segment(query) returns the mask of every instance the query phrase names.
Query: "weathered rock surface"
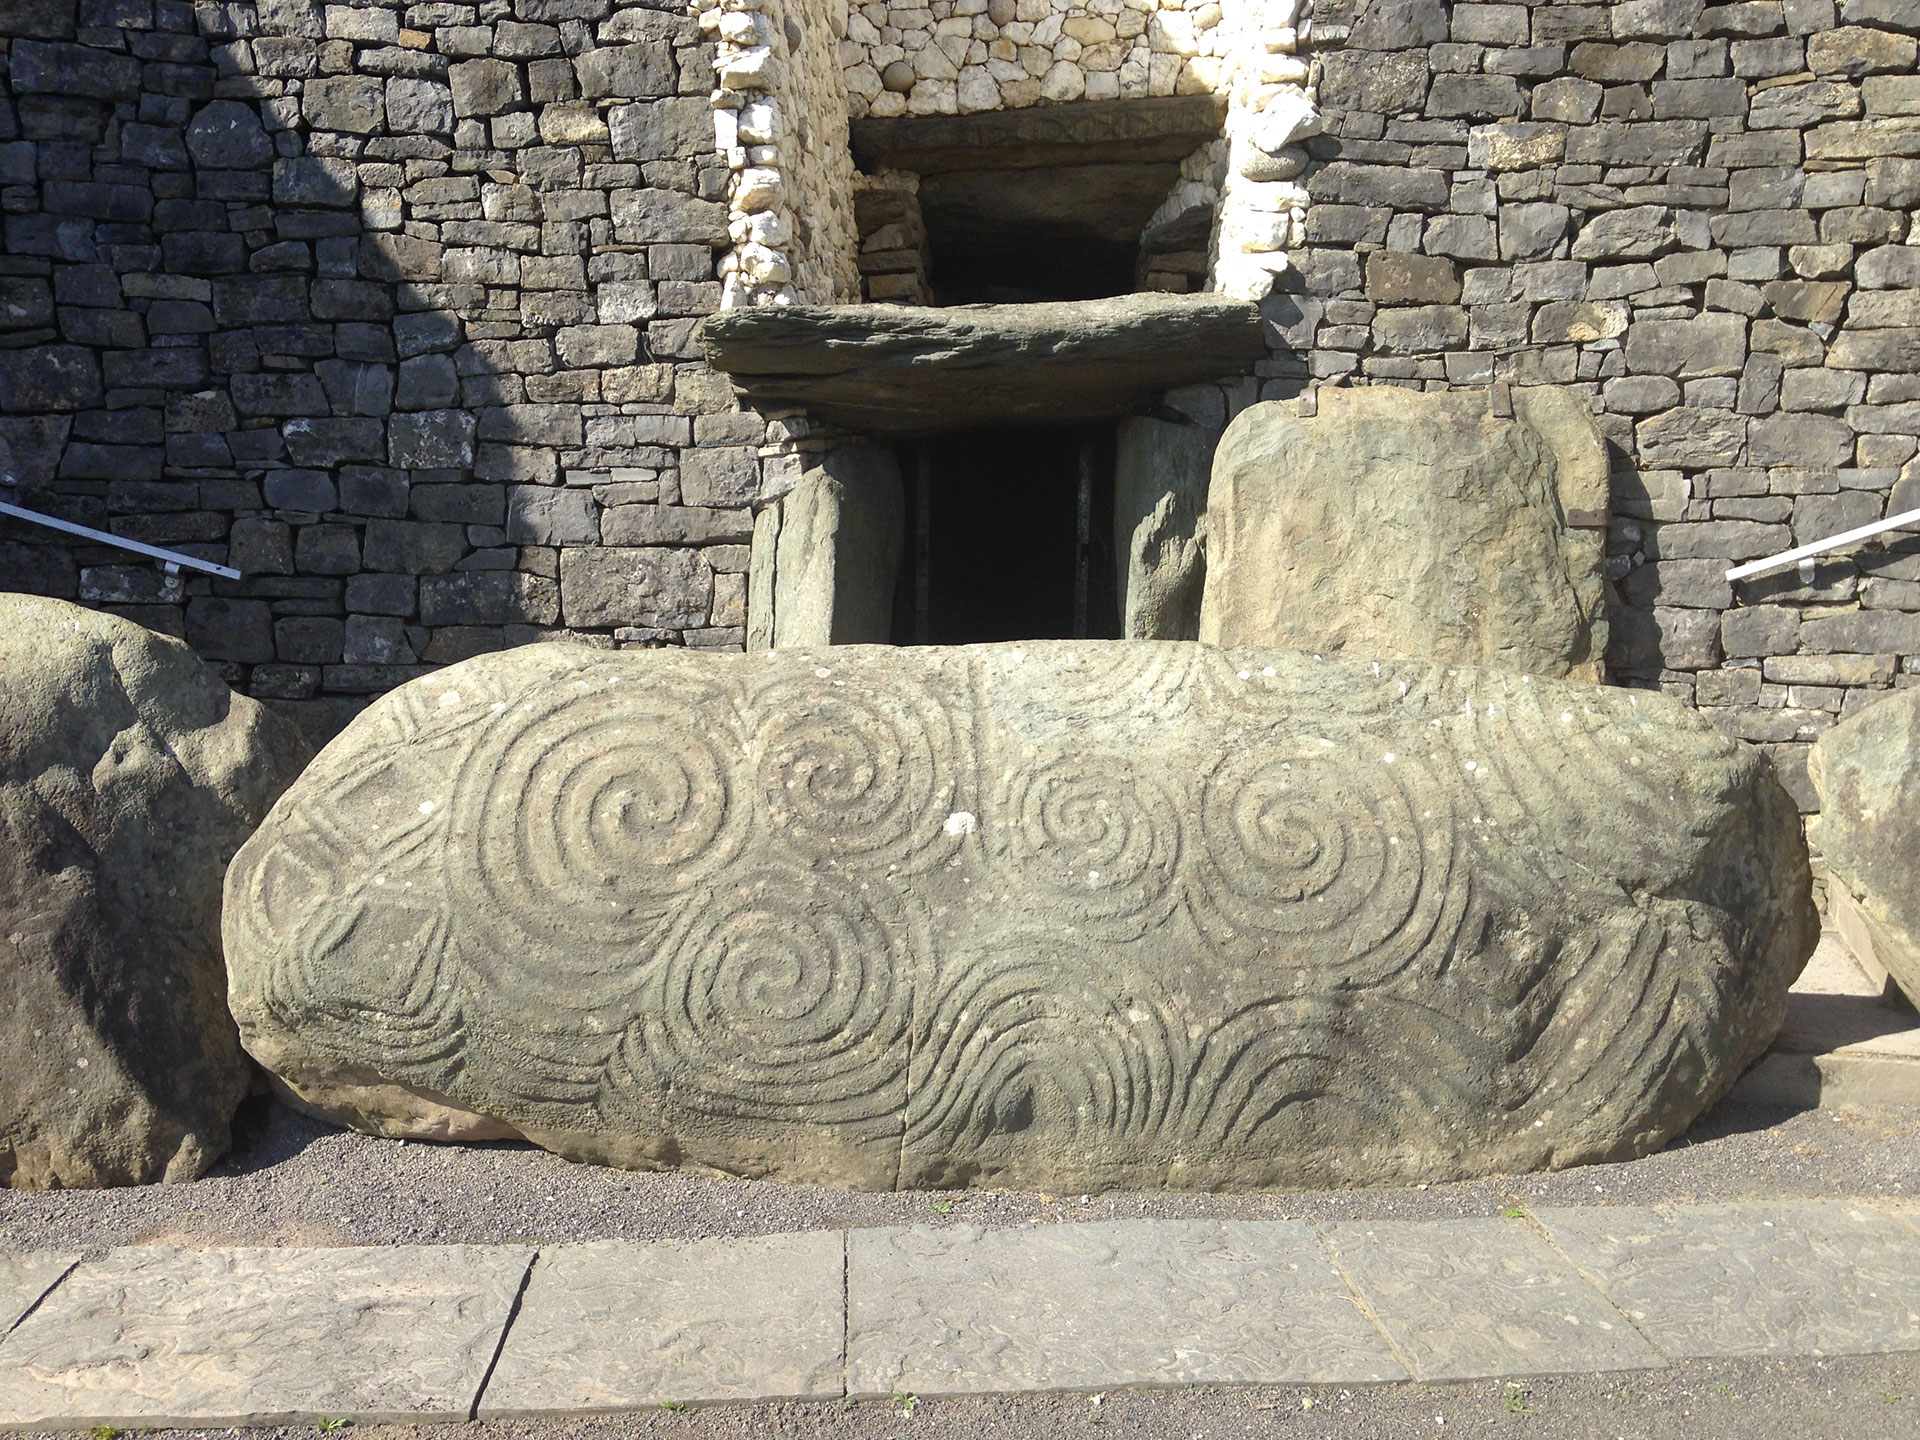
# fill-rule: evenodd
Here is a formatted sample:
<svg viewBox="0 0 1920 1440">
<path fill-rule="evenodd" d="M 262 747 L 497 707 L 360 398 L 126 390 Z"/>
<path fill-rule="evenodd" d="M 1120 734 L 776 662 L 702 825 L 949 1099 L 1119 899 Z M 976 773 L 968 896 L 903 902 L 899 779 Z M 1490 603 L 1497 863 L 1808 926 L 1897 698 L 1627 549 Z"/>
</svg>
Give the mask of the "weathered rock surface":
<svg viewBox="0 0 1920 1440">
<path fill-rule="evenodd" d="M 758 307 L 721 311 L 700 323 L 700 340 L 710 364 L 728 373 L 750 405 L 803 405 L 817 417 L 873 434 L 921 433 L 977 425 L 983 415 L 1003 424 L 1054 423 L 1119 415 L 1139 396 L 1244 371 L 1266 354 L 1257 307 L 1215 295 L 1142 294 L 1087 301 L 932 308 L 894 305 Z"/>
<path fill-rule="evenodd" d="M 1874 956 L 1910 997 L 1920 1004 L 1920 691 L 1903 691 L 1880 701 L 1824 733 L 1811 751 L 1807 770 L 1820 800 L 1820 843 L 1832 878 L 1847 889 L 1872 941 Z"/>
<path fill-rule="evenodd" d="M 1607 638 L 1602 573 L 1608 504 L 1608 466 L 1604 444 L 1578 395 L 1550 387 L 1513 390 L 1513 417 L 1496 416 L 1483 392 L 1438 393 L 1369 387 L 1320 389 L 1317 415 L 1302 415 L 1296 401 L 1257 404 L 1234 419 L 1216 451 L 1208 500 L 1207 576 L 1199 638 L 1226 646 L 1273 645 L 1319 653 L 1485 665 L 1540 676 L 1598 680 Z"/>
<path fill-rule="evenodd" d="M 891 637 L 893 601 L 905 525 L 904 497 L 898 465 L 889 447 L 851 446 L 831 451 L 806 471 L 794 489 L 755 517 L 753 556 L 749 571 L 748 649 L 757 651 L 778 647 L 888 642 Z"/>
<path fill-rule="evenodd" d="M 994 1182 L 1057 1188 L 1363 1183 L 1502 1173 L 1645 1152 L 1681 1130 L 1767 1046 L 1817 930 L 1796 810 L 1762 758 L 1666 697 L 1417 663 L 1363 663 L 1173 643 L 1044 643 L 927 649 L 849 648 L 752 656 L 535 646 L 471 660 L 391 693 L 361 715 L 282 800 L 230 869 L 225 923 L 233 1008 L 248 1049 L 310 1107 L 380 1134 L 521 1135 L 568 1156 L 640 1167 L 679 1165 L 874 1188 Z"/>
<path fill-rule="evenodd" d="M 1129 415 L 1118 426 L 1114 493 L 1116 566 L 1123 637 L 1131 639 L 1197 640 L 1205 569 L 1204 546 L 1200 522 L 1205 513 L 1211 461 L 1221 432 L 1213 427 Z"/>
<path fill-rule="evenodd" d="M 97 1186 L 192 1179 L 227 1148 L 232 1112 L 250 1084 L 248 1067 L 225 1004 L 219 925 L 222 877 L 230 858 L 307 759 L 307 746 L 293 726 L 226 688 L 183 644 L 121 619 L 53 600 L 0 594 L 0 956 L 0 1180 L 14 1188 Z"/>
<path fill-rule="evenodd" d="M 518 1245 L 357 1246 L 334 1249 L 284 1248 L 197 1249 L 149 1244 L 118 1249 L 79 1267 L 0 1346 L 0 1424 L 12 1429 L 167 1428 L 286 1425 L 329 1418 L 368 1423 L 466 1419 L 485 1382 L 534 1254 Z"/>
</svg>

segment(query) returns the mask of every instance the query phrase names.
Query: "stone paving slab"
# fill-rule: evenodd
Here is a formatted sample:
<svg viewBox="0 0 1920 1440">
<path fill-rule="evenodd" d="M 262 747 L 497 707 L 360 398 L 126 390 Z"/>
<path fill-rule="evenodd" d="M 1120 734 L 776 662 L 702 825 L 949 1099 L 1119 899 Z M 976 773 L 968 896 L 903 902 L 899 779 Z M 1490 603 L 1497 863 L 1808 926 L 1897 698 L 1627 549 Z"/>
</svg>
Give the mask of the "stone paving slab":
<svg viewBox="0 0 1920 1440">
<path fill-rule="evenodd" d="M 322 1250 L 127 1248 L 90 1264 L 49 1252 L 0 1259 L 0 1428 L 221 1426 L 319 1421 L 553 1417 L 654 1409 L 657 1405 L 1230 1383 L 1347 1385 L 1409 1378 L 1437 1381 L 1660 1367 L 1670 1359 L 1920 1350 L 1920 1212 L 1881 1203 L 1817 1200 L 1703 1206 L 1543 1208 L 1532 1218 L 1353 1222 L 1128 1221 L 983 1229 L 967 1225 L 810 1232 L 752 1238 L 530 1247 L 407 1246 Z"/>
<path fill-rule="evenodd" d="M 1421 1381 L 1653 1368 L 1666 1363 L 1623 1315 L 1585 1281 L 1524 1219 L 1504 1218 L 1447 1221 L 1341 1223 L 1321 1227 L 1329 1251 Z"/>
<path fill-rule="evenodd" d="M 1889 982 L 1885 973 L 1829 929 L 1789 994 L 1785 1025 L 1766 1056 L 1742 1076 L 1731 1095 L 1738 1101 L 1800 1108 L 1839 1108 L 1852 1105 L 1920 1104 L 1920 1017 Z M 1828 897 L 1839 922 L 1845 887 L 1833 886 Z"/>
<path fill-rule="evenodd" d="M 212 1426 L 290 1423 L 331 1417 L 363 1421 L 467 1418 L 495 1354 L 533 1252 L 518 1246 L 394 1246 L 339 1249 L 205 1249 L 133 1246 L 80 1266 L 0 1344 L 0 1427 L 41 1428 Z"/>
<path fill-rule="evenodd" d="M 848 1393 L 854 1397 L 1100 1388 L 1140 1384 L 1322 1381 L 1351 1383 L 1403 1379 L 1407 1372 L 1358 1308 L 1303 1222 L 1127 1221 L 986 1231 L 965 1225 L 851 1231 L 848 1254 Z"/>
<path fill-rule="evenodd" d="M 1542 1208 L 1533 1213 L 1561 1249 L 1666 1354 L 1675 1358 L 1757 1355 L 1866 1353 L 1920 1348 L 1920 1235 L 1874 1209 L 1834 1200 L 1649 1208 Z"/>
<path fill-rule="evenodd" d="M 613 1412 L 674 1402 L 805 1400 L 842 1394 L 845 1247 L 842 1232 L 824 1231 L 740 1239 L 640 1243 L 602 1242 L 544 1250 L 536 1263 L 522 1305 L 478 1410 L 481 1419 Z"/>
<path fill-rule="evenodd" d="M 82 1258 L 77 1252 L 31 1252 L 16 1256 L 0 1255 L 0 1336 L 11 1330 L 30 1309 Z"/>
</svg>

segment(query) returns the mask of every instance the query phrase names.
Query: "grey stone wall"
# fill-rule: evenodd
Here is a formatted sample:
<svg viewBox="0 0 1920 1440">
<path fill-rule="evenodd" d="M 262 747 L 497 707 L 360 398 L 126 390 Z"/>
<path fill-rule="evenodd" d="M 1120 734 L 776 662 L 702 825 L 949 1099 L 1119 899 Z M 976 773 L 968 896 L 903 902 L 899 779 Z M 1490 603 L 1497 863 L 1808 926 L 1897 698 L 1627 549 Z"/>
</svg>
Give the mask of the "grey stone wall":
<svg viewBox="0 0 1920 1440">
<path fill-rule="evenodd" d="M 1325 134 L 1310 142 L 1312 206 L 1294 294 L 1269 301 L 1269 312 L 1321 383 L 1575 384 L 1589 393 L 1614 454 L 1610 673 L 1621 683 L 1659 687 L 1700 705 L 1735 734 L 1765 747 L 1806 806 L 1805 751 L 1822 730 L 1896 687 L 1920 683 L 1920 542 L 1903 538 L 1818 562 L 1809 581 L 1793 570 L 1728 587 L 1726 568 L 1920 505 L 1920 245 L 1907 245 L 1920 203 L 1920 0 L 1753 0 L 1711 7 L 1694 0 L 1545 5 L 1319 0 L 1312 40 Z"/>
<path fill-rule="evenodd" d="M 551 634 L 607 645 L 740 646 L 753 506 L 789 485 L 824 434 L 801 416 L 744 414 L 696 353 L 691 330 L 720 297 L 715 258 L 727 247 L 727 157 L 713 151 L 711 50 L 684 9 L 602 0 L 324 5 L 297 0 L 0 0 L 0 478 L 22 504 L 241 567 L 241 582 L 180 578 L 30 526 L 0 525 L 0 585 L 81 599 L 186 637 L 235 684 L 328 735 L 368 698 L 437 664 Z M 1529 6 L 1321 0 L 1308 44 L 1325 132 L 1311 142 L 1306 246 L 1267 309 L 1275 352 L 1256 378 L 1167 397 L 1204 427 L 1308 383 L 1573 384 L 1589 394 L 1613 448 L 1612 675 L 1686 697 L 1773 755 L 1805 804 L 1804 748 L 1839 717 L 1920 676 L 1920 541 L 1900 539 L 1730 589 L 1727 565 L 1920 504 L 1920 245 L 1907 244 L 1920 202 L 1920 0 L 1656 0 Z"/>
<path fill-rule="evenodd" d="M 185 637 L 238 687 L 286 708 L 322 738 L 374 695 L 441 663 L 550 634 L 577 634 L 595 644 L 741 645 L 751 510 L 766 470 L 783 473 L 795 423 L 774 437 L 698 359 L 690 331 L 719 301 L 714 255 L 726 242 L 724 161 L 713 152 L 711 50 L 684 9 L 600 0 L 484 0 L 478 4 L 5 0 L 0 98 L 0 469 L 17 503 L 241 568 L 243 581 L 167 577 L 151 565 L 20 523 L 0 529 L 0 585 L 80 599 Z"/>
</svg>

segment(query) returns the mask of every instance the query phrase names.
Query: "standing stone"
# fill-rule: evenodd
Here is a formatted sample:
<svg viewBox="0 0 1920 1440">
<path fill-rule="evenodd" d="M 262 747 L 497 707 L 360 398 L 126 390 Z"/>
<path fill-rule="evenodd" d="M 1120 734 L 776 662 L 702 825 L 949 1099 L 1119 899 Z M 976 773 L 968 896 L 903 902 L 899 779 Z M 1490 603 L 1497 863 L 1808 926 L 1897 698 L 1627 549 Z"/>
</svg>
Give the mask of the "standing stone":
<svg viewBox="0 0 1920 1440">
<path fill-rule="evenodd" d="M 754 592 L 748 623 L 750 635 L 761 637 L 756 649 L 887 642 L 891 639 L 894 594 L 904 531 L 904 498 L 898 465 L 890 449 L 860 445 L 832 451 L 756 523 L 756 541 L 763 522 L 771 532 L 761 544 L 771 548 L 771 565 L 749 568 L 756 580 L 767 579 Z"/>
<path fill-rule="evenodd" d="M 991 1184 L 1062 1190 L 1398 1183 L 1504 1173 L 1647 1153 L 1690 1124 L 1768 1045 L 1818 928 L 1797 812 L 1764 758 L 1666 696 L 1419 662 L 1372 663 L 1180 643 L 1078 641 L 930 648 L 838 647 L 750 656 L 535 645 L 469 660 L 383 696 L 327 748 L 230 868 L 224 919 L 233 1009 L 248 1048 L 305 1106 L 380 1134 L 442 1138 L 520 1135 L 567 1156 L 642 1168 L 694 1163 L 738 1174 L 877 1188 Z"/>
<path fill-rule="evenodd" d="M 248 1068 L 226 1007 L 219 927 L 220 889 L 225 865 L 308 756 L 298 731 L 253 701 L 230 693 L 185 645 L 118 618 L 48 599 L 0 594 L 0 957 L 0 1181 L 14 1188 L 80 1187 L 191 1180 L 227 1149 L 230 1117 L 249 1085 Z"/>
<path fill-rule="evenodd" d="M 1913 1001 L 1920 1003 L 1920 829 L 1920 691 L 1907 690 L 1884 699 L 1825 732 L 1813 748 L 1807 770 L 1821 802 L 1821 845 L 1833 881 L 1846 889 L 1871 939 L 1874 956 Z"/>
<path fill-rule="evenodd" d="M 1316 653 L 1487 665 L 1539 676 L 1600 680 L 1606 638 L 1601 569 L 1608 502 L 1606 450 L 1578 395 L 1549 387 L 1513 390 L 1511 419 L 1494 415 L 1485 392 L 1419 393 L 1388 387 L 1322 389 L 1313 417 L 1284 401 L 1254 405 L 1230 425 L 1216 453 L 1208 501 L 1207 580 L 1200 618 L 1200 640 L 1225 646 L 1274 645 Z"/>
<path fill-rule="evenodd" d="M 1126 417 L 1118 428 L 1114 489 L 1115 533 L 1122 635 L 1131 639 L 1197 640 L 1205 563 L 1200 529 L 1205 512 L 1209 472 L 1220 431 L 1210 426 L 1177 424 L 1145 417 Z"/>
</svg>

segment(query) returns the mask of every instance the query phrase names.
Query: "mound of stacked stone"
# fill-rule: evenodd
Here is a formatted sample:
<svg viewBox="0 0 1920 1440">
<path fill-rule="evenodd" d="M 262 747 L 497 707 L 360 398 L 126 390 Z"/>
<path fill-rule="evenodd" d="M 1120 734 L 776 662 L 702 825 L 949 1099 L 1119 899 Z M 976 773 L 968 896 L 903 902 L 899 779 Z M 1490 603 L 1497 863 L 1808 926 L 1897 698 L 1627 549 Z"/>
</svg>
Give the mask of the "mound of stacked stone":
<svg viewBox="0 0 1920 1440">
<path fill-rule="evenodd" d="M 1878 702 L 1823 734 L 1812 750 L 1808 769 L 1821 803 L 1821 845 L 1834 888 L 1831 908 L 1863 928 L 1865 947 L 1910 998 L 1920 1003 L 1920 816 L 1920 691 L 1910 690 Z"/>
<path fill-rule="evenodd" d="M 309 756 L 297 730 L 253 701 L 234 695 L 182 644 L 120 619 L 54 600 L 0 593 L 0 936 L 0 1181 L 14 1188 L 102 1186 L 193 1179 L 226 1150 L 233 1110 L 249 1088 L 250 1071 L 225 1004 L 219 921 L 222 876 L 231 857 Z"/>
<path fill-rule="evenodd" d="M 570 1158 L 885 1189 L 972 1184 L 1219 1189 L 1451 1179 L 1644 1154 L 1685 1128 L 1768 1045 L 1817 930 L 1798 815 L 1763 758 L 1664 696 L 1462 667 L 1160 642 L 1038 642 L 929 649 L 847 646 L 753 656 L 610 653 L 551 643 L 472 660 L 391 693 L 357 719 L 283 798 L 229 871 L 224 922 L 233 1008 L 244 1042 L 298 1104 L 378 1134 L 440 1138 L 524 1137 Z"/>
</svg>

